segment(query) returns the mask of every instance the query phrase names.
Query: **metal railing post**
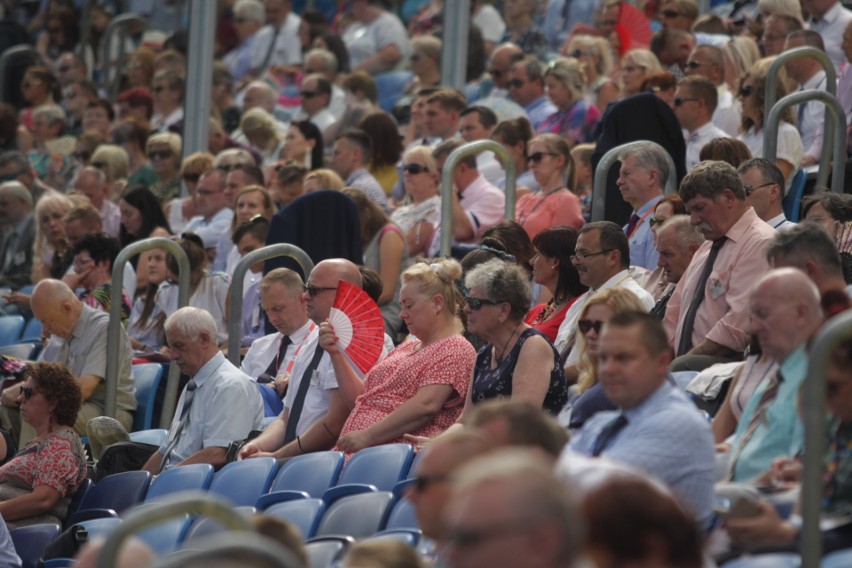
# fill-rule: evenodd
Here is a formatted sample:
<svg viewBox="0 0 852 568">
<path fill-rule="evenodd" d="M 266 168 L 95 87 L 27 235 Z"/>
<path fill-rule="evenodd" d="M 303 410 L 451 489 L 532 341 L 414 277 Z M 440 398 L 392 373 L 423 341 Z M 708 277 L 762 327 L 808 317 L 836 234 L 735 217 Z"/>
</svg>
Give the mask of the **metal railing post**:
<svg viewBox="0 0 852 568">
<path fill-rule="evenodd" d="M 132 243 L 120 251 L 113 265 L 110 314 L 105 384 L 106 388 L 104 415 L 115 418 L 119 365 L 119 349 L 108 347 L 115 344 L 120 336 L 121 324 L 121 308 L 125 265 L 133 257 L 149 250 L 157 248 L 162 249 L 175 256 L 178 262 L 179 270 L 178 308 L 185 307 L 189 300 L 190 278 L 190 265 L 187 255 L 179 245 L 170 239 L 162 237 L 155 237 Z M 177 400 L 177 394 L 180 371 L 176 366 L 170 365 L 161 417 L 160 426 L 169 429 Z"/>
<path fill-rule="evenodd" d="M 24 56 L 29 56 L 34 65 L 41 61 L 41 56 L 31 45 L 18 45 L 6 49 L 0 56 L 0 96 L 5 96 L 6 78 L 7 68 L 10 61 L 16 58 Z"/>
<path fill-rule="evenodd" d="M 298 262 L 307 278 L 315 265 L 306 252 L 293 244 L 279 243 L 266 246 L 262 248 L 251 252 L 241 259 L 234 270 L 230 289 L 228 302 L 230 307 L 228 327 L 228 358 L 235 366 L 240 367 L 240 347 L 242 331 L 242 322 L 244 283 L 245 275 L 253 264 L 272 258 L 285 256 L 293 259 Z"/>
<path fill-rule="evenodd" d="M 188 43 L 186 87 L 184 93 L 183 157 L 198 151 L 206 151 L 209 146 L 209 120 L 212 104 L 211 95 L 213 68 L 213 54 L 216 33 L 217 3 L 206 0 L 191 0 Z"/>
<path fill-rule="evenodd" d="M 792 49 L 783 52 L 777 56 L 770 65 L 766 81 L 766 86 L 764 110 L 764 117 L 768 117 L 771 110 L 776 103 L 776 96 L 777 84 L 780 79 L 779 75 L 783 65 L 792 60 L 807 57 L 815 59 L 823 68 L 826 73 L 826 91 L 836 96 L 837 75 L 834 65 L 825 53 L 813 47 L 806 46 Z"/>
<path fill-rule="evenodd" d="M 453 151 L 444 162 L 441 184 L 441 232 L 440 255 L 445 257 L 450 255 L 452 244 L 452 210 L 453 172 L 460 161 L 468 156 L 477 155 L 485 151 L 493 151 L 502 161 L 506 177 L 504 219 L 514 220 L 516 195 L 516 187 L 515 164 L 508 151 L 503 145 L 492 140 L 478 140 L 464 145 Z"/>
<path fill-rule="evenodd" d="M 669 153 L 661 146 L 653 142 L 643 140 L 626 143 L 615 147 L 606 152 L 599 161 L 595 172 L 592 197 L 592 221 L 605 221 L 606 209 L 606 188 L 608 173 L 613 164 L 619 161 L 618 156 L 633 147 L 638 145 L 653 144 L 659 147 L 664 153 L 669 164 L 670 172 L 663 194 L 669 195 L 677 192 L 676 180 L 677 176 L 677 171 L 673 160 Z"/>
<path fill-rule="evenodd" d="M 443 38 L 443 46 L 441 62 L 441 84 L 448 87 L 463 89 L 466 82 L 466 69 L 468 57 L 469 24 L 471 15 L 470 10 L 470 0 L 455 0 L 444 3 L 443 14 L 444 27 Z"/>
<path fill-rule="evenodd" d="M 102 85 L 109 95 L 111 100 L 115 100 L 117 96 L 125 57 L 124 46 L 124 38 L 128 29 L 133 24 L 137 24 L 144 30 L 147 26 L 147 19 L 135 13 L 128 13 L 113 18 L 108 25 L 105 32 L 102 56 Z M 114 66 L 111 65 L 112 51 L 112 43 L 116 34 L 121 34 L 117 43 L 118 49 L 118 58 Z"/>
<path fill-rule="evenodd" d="M 774 162 L 777 154 L 778 132 L 782 114 L 786 108 L 806 102 L 815 101 L 821 102 L 826 106 L 825 117 L 825 124 L 822 155 L 820 159 L 817 175 L 817 186 L 823 186 L 827 185 L 829 170 L 829 161 L 831 161 L 832 182 L 831 187 L 833 192 L 843 193 L 846 155 L 846 129 L 833 127 L 837 124 L 845 124 L 845 113 L 837 98 L 832 94 L 825 91 L 813 90 L 806 90 L 792 93 L 784 97 L 773 106 L 765 121 L 764 128 L 764 158 Z M 829 157 L 829 153 L 833 148 L 833 160 Z"/>
<path fill-rule="evenodd" d="M 823 496 L 823 462 L 826 443 L 825 419 L 826 409 L 826 374 L 828 362 L 834 352 L 840 344 L 852 338 L 852 312 L 846 311 L 829 320 L 815 337 L 809 358 L 808 377 L 803 386 L 804 406 L 804 468 L 800 494 L 802 521 L 800 539 L 803 568 L 819 568 L 822 558 L 822 542 L 820 526 L 820 518 Z"/>
</svg>

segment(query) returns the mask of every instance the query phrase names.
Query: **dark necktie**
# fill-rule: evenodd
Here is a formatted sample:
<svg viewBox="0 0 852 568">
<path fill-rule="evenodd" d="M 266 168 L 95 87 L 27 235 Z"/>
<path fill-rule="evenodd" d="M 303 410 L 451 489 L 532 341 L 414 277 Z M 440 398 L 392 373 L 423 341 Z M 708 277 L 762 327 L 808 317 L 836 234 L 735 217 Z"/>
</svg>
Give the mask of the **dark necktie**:
<svg viewBox="0 0 852 568">
<path fill-rule="evenodd" d="M 769 407 L 776 399 L 780 386 L 783 381 L 783 377 L 780 370 L 769 378 L 769 383 L 761 396 L 737 446 L 733 449 L 730 461 L 728 478 L 732 479 L 735 468 L 744 448 L 757 429 L 764 421 Z"/>
<path fill-rule="evenodd" d="M 308 389 L 310 385 L 312 376 L 315 371 L 324 352 L 320 345 L 318 344 L 312 359 L 302 375 L 300 383 L 291 408 L 289 414 L 284 439 L 285 445 L 296 438 L 296 427 L 299 421 Z"/>
<path fill-rule="evenodd" d="M 640 218 L 637 213 L 634 212 L 631 216 L 625 230 L 626 236 L 627 234 L 628 239 L 631 237 L 637 226 L 640 221 Z"/>
<path fill-rule="evenodd" d="M 177 429 L 174 436 L 164 452 L 161 467 L 165 467 L 169 456 L 179 439 L 184 429 L 188 425 L 189 419 L 189 412 L 194 396 L 194 392 L 197 386 L 194 379 L 190 379 L 185 388 L 184 401 Z"/>
<path fill-rule="evenodd" d="M 2 257 L 2 263 L 0 263 L 0 272 L 5 272 L 11 264 L 14 256 L 14 247 L 17 241 L 17 233 L 13 230 L 7 237 L 4 243 Z"/>
<path fill-rule="evenodd" d="M 267 67 L 269 63 L 277 41 L 280 31 L 280 26 L 276 26 L 272 37 L 271 42 L 262 64 L 258 72 L 260 73 L 264 71 Z"/>
<path fill-rule="evenodd" d="M 258 378 L 258 383 L 265 384 L 273 382 L 282 364 L 286 359 L 286 352 L 291 343 L 289 336 L 282 336 L 279 349 L 277 355 L 272 360 L 267 368 Z"/>
<path fill-rule="evenodd" d="M 601 431 L 595 441 L 592 451 L 592 457 L 598 457 L 602 453 L 628 423 L 627 418 L 622 414 L 621 414 L 606 425 Z"/>
<path fill-rule="evenodd" d="M 677 354 L 679 356 L 686 354 L 693 346 L 692 341 L 693 329 L 696 315 L 698 310 L 706 295 L 706 286 L 713 269 L 714 264 L 721 248 L 728 238 L 723 236 L 715 241 L 713 243 L 702 273 L 701 274 L 696 287 L 683 322 Z"/>
<path fill-rule="evenodd" d="M 674 288 L 672 288 L 659 299 L 654 306 L 650 312 L 650 314 L 656 317 L 661 320 L 664 319 L 668 303 L 673 293 Z"/>
</svg>

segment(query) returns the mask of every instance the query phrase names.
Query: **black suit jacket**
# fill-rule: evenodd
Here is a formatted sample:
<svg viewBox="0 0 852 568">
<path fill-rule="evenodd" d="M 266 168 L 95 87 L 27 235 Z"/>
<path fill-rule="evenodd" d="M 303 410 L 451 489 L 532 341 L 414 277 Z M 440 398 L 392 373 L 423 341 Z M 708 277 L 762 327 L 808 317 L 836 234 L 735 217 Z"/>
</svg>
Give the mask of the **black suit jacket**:
<svg viewBox="0 0 852 568">
<path fill-rule="evenodd" d="M 6 239 L 11 239 L 13 234 L 9 234 L 0 246 L 0 287 L 18 289 L 31 283 L 31 274 L 34 250 L 35 224 L 33 215 L 30 215 L 25 225 L 22 233 L 7 252 L 6 247 Z M 6 265 L 7 255 L 12 257 L 7 270 L 2 269 Z"/>
</svg>

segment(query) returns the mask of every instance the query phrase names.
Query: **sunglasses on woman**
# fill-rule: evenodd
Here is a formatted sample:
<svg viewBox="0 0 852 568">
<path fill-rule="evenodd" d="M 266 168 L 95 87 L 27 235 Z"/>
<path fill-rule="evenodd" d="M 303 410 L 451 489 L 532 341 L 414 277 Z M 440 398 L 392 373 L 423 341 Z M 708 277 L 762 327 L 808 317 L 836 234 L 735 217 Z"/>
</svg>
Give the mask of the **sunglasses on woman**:
<svg viewBox="0 0 852 568">
<path fill-rule="evenodd" d="M 412 175 L 416 175 L 428 172 L 428 168 L 422 165 L 416 164 L 407 164 L 403 166 L 403 171 L 408 173 Z"/>
<path fill-rule="evenodd" d="M 35 393 L 36 395 L 36 391 L 31 387 L 27 387 L 21 386 L 21 393 L 23 396 L 25 400 L 30 400 Z"/>
<path fill-rule="evenodd" d="M 469 296 L 465 296 L 464 300 L 472 311 L 477 311 L 481 309 L 484 305 L 496 305 L 501 302 L 494 301 L 487 299 L 477 298 Z"/>
<path fill-rule="evenodd" d="M 739 92 L 740 97 L 746 98 L 747 97 L 751 96 L 753 92 L 753 86 L 749 85 L 741 87 L 741 88 Z"/>
<path fill-rule="evenodd" d="M 584 319 L 578 321 L 578 326 L 580 330 L 583 334 L 586 334 L 594 328 L 595 333 L 599 335 L 601 330 L 602 326 L 605 322 L 598 320 L 592 320 Z"/>
<path fill-rule="evenodd" d="M 536 152 L 527 156 L 529 162 L 538 163 L 546 156 L 555 156 L 555 154 L 547 152 Z"/>
<path fill-rule="evenodd" d="M 166 159 L 172 156 L 172 152 L 167 150 L 160 151 L 152 151 L 147 154 L 150 160 Z"/>
</svg>

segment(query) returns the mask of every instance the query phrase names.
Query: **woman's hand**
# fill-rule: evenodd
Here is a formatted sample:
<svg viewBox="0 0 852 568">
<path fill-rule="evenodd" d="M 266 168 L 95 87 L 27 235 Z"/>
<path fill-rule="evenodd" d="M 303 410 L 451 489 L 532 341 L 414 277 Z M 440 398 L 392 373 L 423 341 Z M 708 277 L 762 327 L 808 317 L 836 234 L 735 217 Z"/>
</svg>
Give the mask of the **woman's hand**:
<svg viewBox="0 0 852 568">
<path fill-rule="evenodd" d="M 405 434 L 403 437 L 406 442 L 410 443 L 414 447 L 416 451 L 420 451 L 424 446 L 433 439 L 425 436 L 417 436 L 409 434 Z"/>
<path fill-rule="evenodd" d="M 20 306 L 30 306 L 30 295 L 15 291 L 3 296 L 4 301 L 9 304 L 14 304 Z"/>
<path fill-rule="evenodd" d="M 354 453 L 371 446 L 375 444 L 368 430 L 364 430 L 360 431 L 353 431 L 338 439 L 337 445 L 340 450 L 349 453 Z"/>
<path fill-rule="evenodd" d="M 338 346 L 338 339 L 331 324 L 326 321 L 320 324 L 319 329 L 319 339 L 318 337 L 319 344 L 331 357 L 340 353 Z"/>
<path fill-rule="evenodd" d="M 262 451 L 260 447 L 253 442 L 249 442 L 242 447 L 238 455 L 240 460 L 251 458 L 262 457 L 268 457 L 272 454 Z"/>
<path fill-rule="evenodd" d="M 733 542 L 740 545 L 747 545 L 751 547 L 774 544 L 788 544 L 795 540 L 797 531 L 792 525 L 781 519 L 772 503 L 764 498 L 757 502 L 758 514 L 752 517 L 728 518 L 725 522 L 725 527 Z"/>
</svg>

